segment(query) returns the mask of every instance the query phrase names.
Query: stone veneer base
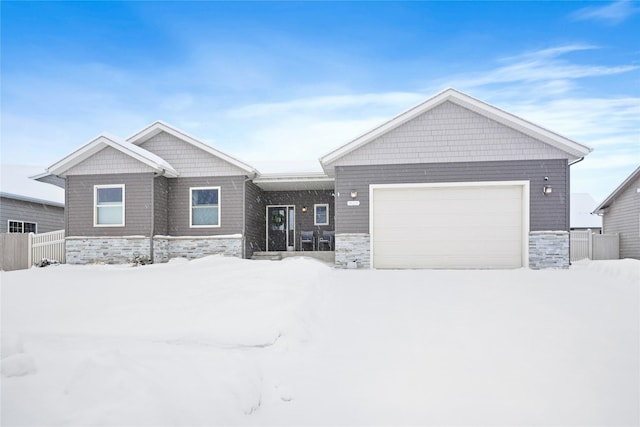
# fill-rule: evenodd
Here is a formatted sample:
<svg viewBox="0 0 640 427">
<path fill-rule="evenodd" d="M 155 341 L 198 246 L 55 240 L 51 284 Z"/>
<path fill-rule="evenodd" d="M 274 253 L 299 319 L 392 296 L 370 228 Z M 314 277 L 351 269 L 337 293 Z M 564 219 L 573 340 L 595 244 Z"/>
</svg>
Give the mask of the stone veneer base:
<svg viewBox="0 0 640 427">
<path fill-rule="evenodd" d="M 529 233 L 529 268 L 534 269 L 559 268 L 568 268 L 570 264 L 569 247 L 569 233 L 565 231 L 535 231 Z M 351 262 L 356 262 L 358 268 L 369 268 L 371 264 L 370 255 L 370 234 L 343 233 L 336 235 L 335 246 L 335 262 L 336 266 L 347 268 Z"/>
<path fill-rule="evenodd" d="M 569 246 L 570 236 L 568 231 L 535 231 L 529 233 L 529 268 L 534 269 L 559 268 L 568 268 L 570 264 L 570 255 Z"/>
<path fill-rule="evenodd" d="M 335 236 L 335 262 L 336 266 L 346 268 L 351 267 L 354 261 L 358 268 L 370 268 L 370 235 L 363 233 L 342 233 Z"/>
<path fill-rule="evenodd" d="M 67 237 L 66 242 L 66 263 L 71 264 L 89 264 L 93 263 L 116 264 L 130 263 L 137 256 L 150 256 L 150 237 L 138 236 L 128 236 L 126 237 Z M 189 259 L 193 259 L 215 254 L 221 254 L 229 256 L 242 257 L 242 235 L 232 236 L 178 237 L 159 236 L 153 238 L 154 262 L 159 263 L 166 262 L 175 257 L 183 257 Z"/>
</svg>

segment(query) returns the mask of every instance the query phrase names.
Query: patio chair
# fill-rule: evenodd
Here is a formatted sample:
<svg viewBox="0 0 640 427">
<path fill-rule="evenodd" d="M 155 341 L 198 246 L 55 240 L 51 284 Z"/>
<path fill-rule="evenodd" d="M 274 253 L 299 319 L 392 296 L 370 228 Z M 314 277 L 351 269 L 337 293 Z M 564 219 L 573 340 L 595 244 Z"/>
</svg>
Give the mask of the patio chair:
<svg viewBox="0 0 640 427">
<path fill-rule="evenodd" d="M 310 245 L 311 245 L 312 252 L 315 248 L 315 235 L 314 231 L 301 231 L 300 234 L 300 250 L 304 252 L 305 244 Z"/>
<path fill-rule="evenodd" d="M 335 231 L 331 230 L 332 231 L 322 231 L 320 238 L 319 236 L 318 245 L 318 250 L 321 250 L 321 245 L 322 245 L 326 244 L 328 248 L 329 251 L 334 250 L 334 243 Z"/>
</svg>

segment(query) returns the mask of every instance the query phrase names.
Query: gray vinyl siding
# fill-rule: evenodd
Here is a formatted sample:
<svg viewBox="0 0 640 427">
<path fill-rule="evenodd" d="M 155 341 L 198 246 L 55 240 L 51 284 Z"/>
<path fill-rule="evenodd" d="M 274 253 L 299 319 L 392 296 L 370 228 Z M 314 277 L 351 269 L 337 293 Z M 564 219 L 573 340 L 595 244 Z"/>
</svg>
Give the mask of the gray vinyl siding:
<svg viewBox="0 0 640 427">
<path fill-rule="evenodd" d="M 569 231 L 569 167 L 566 159 L 554 159 L 552 160 L 510 161 L 411 164 L 399 165 L 354 166 L 336 167 L 336 196 L 335 203 L 336 233 L 369 233 L 369 184 L 468 182 L 530 180 L 530 231 L 559 230 Z M 351 190 L 356 190 L 358 195 L 356 200 L 360 201 L 360 206 L 347 206 L 347 201 L 351 200 L 350 194 Z M 549 177 L 549 183 L 553 188 L 552 194 L 545 196 L 542 191 L 545 176 Z"/>
<path fill-rule="evenodd" d="M 640 177 L 628 185 L 613 201 L 606 210 L 603 219 L 603 229 L 604 233 L 611 234 L 618 233 L 620 238 L 620 257 L 640 259 L 640 194 L 637 189 L 640 188 Z"/>
<path fill-rule="evenodd" d="M 83 175 L 73 175 L 67 177 L 66 205 L 68 216 L 67 236 L 129 236 L 138 235 L 149 236 L 151 232 L 151 214 L 153 173 L 137 174 Z M 118 185 L 125 184 L 125 227 L 97 227 L 93 226 L 94 216 L 94 185 Z"/>
<path fill-rule="evenodd" d="M 263 191 L 251 181 L 247 181 L 245 187 L 245 257 L 250 258 L 255 251 L 264 251 L 266 246 L 265 240 L 266 213 L 266 199 Z"/>
<path fill-rule="evenodd" d="M 295 240 L 295 244 L 296 250 L 299 250 L 300 238 L 300 231 L 315 231 L 317 236 L 322 230 L 335 230 L 335 220 L 333 190 L 306 190 L 304 191 L 284 191 L 264 192 L 268 205 L 291 205 L 295 206 L 295 216 L 296 220 L 295 229 L 296 233 Z M 314 225 L 314 204 L 329 204 L 329 224 L 321 226 Z M 307 207 L 307 212 L 303 214 L 302 209 L 303 205 Z"/>
<path fill-rule="evenodd" d="M 37 203 L 2 197 L 0 200 L 0 233 L 4 233 L 8 232 L 8 221 L 11 220 L 28 222 L 37 224 L 37 233 L 44 233 L 64 229 L 64 208 L 41 203 Z"/>
<path fill-rule="evenodd" d="M 239 234 L 243 233 L 243 200 L 245 176 L 225 176 L 223 177 L 197 177 L 169 179 L 169 195 L 168 199 L 169 213 L 169 236 L 205 236 Z M 220 227 L 191 228 L 189 223 L 191 206 L 190 193 L 190 187 L 220 187 L 220 193 L 219 198 L 221 207 L 220 212 Z"/>
<path fill-rule="evenodd" d="M 168 203 L 169 193 L 169 186 L 167 178 L 162 176 L 154 178 L 154 235 L 168 235 L 169 213 Z"/>
</svg>

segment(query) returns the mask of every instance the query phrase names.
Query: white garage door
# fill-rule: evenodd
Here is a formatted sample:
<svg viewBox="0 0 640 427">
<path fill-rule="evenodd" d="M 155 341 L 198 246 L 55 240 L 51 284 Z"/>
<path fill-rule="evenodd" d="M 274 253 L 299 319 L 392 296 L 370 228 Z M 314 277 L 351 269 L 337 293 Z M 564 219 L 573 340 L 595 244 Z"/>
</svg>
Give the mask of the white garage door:
<svg viewBox="0 0 640 427">
<path fill-rule="evenodd" d="M 372 260 L 374 268 L 517 268 L 525 265 L 528 228 L 528 185 L 524 182 L 485 183 L 417 184 L 395 185 L 372 185 L 370 211 L 371 218 Z"/>
</svg>

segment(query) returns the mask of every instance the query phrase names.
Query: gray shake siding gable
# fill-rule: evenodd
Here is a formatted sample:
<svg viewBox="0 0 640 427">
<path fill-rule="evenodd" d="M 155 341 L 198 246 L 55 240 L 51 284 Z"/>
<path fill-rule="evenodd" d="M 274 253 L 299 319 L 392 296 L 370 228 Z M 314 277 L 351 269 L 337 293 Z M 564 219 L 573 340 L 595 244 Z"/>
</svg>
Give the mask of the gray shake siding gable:
<svg viewBox="0 0 640 427">
<path fill-rule="evenodd" d="M 526 180 L 530 181 L 530 230 L 569 230 L 569 200 L 568 175 L 569 171 L 566 158 L 565 159 L 542 160 L 491 162 L 434 163 L 416 164 L 363 166 L 344 166 L 336 167 L 336 233 L 369 233 L 369 184 L 469 182 L 490 181 L 507 181 Z M 360 206 L 347 206 L 347 201 L 351 200 L 350 193 L 352 189 L 357 190 Z M 542 191 L 546 176 L 553 187 L 553 193 L 545 196 Z"/>
<path fill-rule="evenodd" d="M 165 132 L 160 132 L 159 134 L 151 138 L 139 146 L 159 156 L 164 159 L 176 169 L 180 172 L 180 177 L 203 177 L 245 175 L 246 172 L 239 168 L 214 156 L 205 153 L 196 147 L 183 141 L 176 137 Z"/>
<path fill-rule="evenodd" d="M 379 137 L 336 161 L 335 166 L 404 164 L 409 163 L 457 163 L 469 161 L 503 161 L 537 159 L 549 159 L 566 158 L 566 154 L 559 150 L 532 137 L 451 102 L 445 102 Z"/>
</svg>

